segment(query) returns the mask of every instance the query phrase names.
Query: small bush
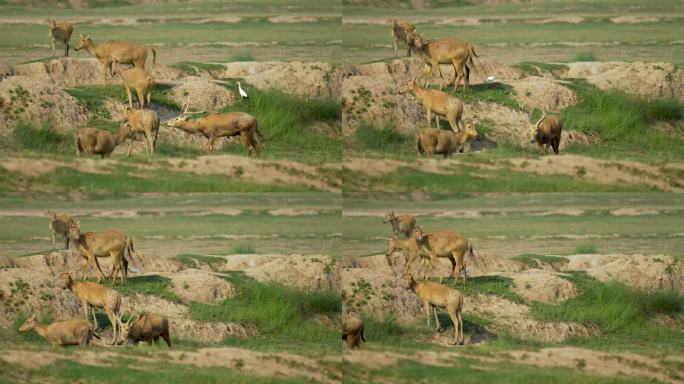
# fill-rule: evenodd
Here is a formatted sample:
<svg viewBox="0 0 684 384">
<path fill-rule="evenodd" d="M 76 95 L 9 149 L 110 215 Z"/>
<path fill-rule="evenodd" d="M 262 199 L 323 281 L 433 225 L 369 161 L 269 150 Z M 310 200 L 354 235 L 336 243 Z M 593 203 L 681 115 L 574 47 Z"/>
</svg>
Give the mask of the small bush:
<svg viewBox="0 0 684 384">
<path fill-rule="evenodd" d="M 252 54 L 243 52 L 240 52 L 233 54 L 230 59 L 230 61 L 235 62 L 246 62 L 255 61 L 255 60 Z"/>
<path fill-rule="evenodd" d="M 597 60 L 594 54 L 590 52 L 587 52 L 583 53 L 578 53 L 576 56 L 576 61 L 583 62 L 592 62 L 597 61 Z"/>
<path fill-rule="evenodd" d="M 241 245 L 237 245 L 233 246 L 231 254 L 254 254 L 255 252 L 254 248 L 251 245 L 245 244 Z"/>
<path fill-rule="evenodd" d="M 57 153 L 63 152 L 69 150 L 70 143 L 73 144 L 73 139 L 57 132 L 52 129 L 49 124 L 45 123 L 39 129 L 30 123 L 21 122 L 14 129 L 12 135 L 15 142 L 19 148 L 40 152 Z"/>
</svg>

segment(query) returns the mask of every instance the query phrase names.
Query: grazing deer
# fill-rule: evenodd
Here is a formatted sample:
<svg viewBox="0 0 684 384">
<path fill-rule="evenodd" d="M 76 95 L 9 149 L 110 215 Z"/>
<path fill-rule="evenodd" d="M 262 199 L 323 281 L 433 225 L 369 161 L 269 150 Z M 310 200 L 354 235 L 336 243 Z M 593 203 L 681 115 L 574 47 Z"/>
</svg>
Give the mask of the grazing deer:
<svg viewBox="0 0 684 384">
<path fill-rule="evenodd" d="M 455 132 L 461 131 L 463 125 L 462 120 L 461 121 L 464 107 L 462 102 L 457 98 L 444 92 L 420 87 L 417 83 L 415 78 L 399 87 L 399 93 L 404 94 L 410 91 L 421 101 L 426 111 L 429 128 L 431 125 L 433 111 L 435 113 L 436 128 L 439 128 L 439 116 L 445 116 L 450 125 L 451 129 Z"/>
<path fill-rule="evenodd" d="M 78 129 L 75 135 L 75 143 L 77 156 L 80 157 L 82 153 L 89 155 L 100 155 L 102 158 L 109 157 L 116 147 L 121 144 L 130 132 L 130 125 L 123 123 L 116 134 L 106 130 L 86 127 Z"/>
<path fill-rule="evenodd" d="M 151 107 L 151 96 L 155 83 L 153 77 L 143 68 L 135 67 L 126 69 L 121 66 L 118 61 L 113 62 L 114 72 L 120 76 L 128 97 L 129 106 L 132 110 L 133 106 L 131 89 L 135 89 L 139 101 L 140 109 L 145 109 L 145 99 L 147 102 L 147 106 Z"/>
<path fill-rule="evenodd" d="M 106 85 L 108 73 L 113 78 L 113 62 L 116 61 L 123 64 L 131 64 L 136 67 L 145 69 L 148 48 L 153 54 L 153 64 L 156 64 L 156 50 L 134 42 L 110 40 L 98 45 L 93 42 L 90 37 L 90 33 L 81 34 L 79 43 L 74 50 L 86 49 L 91 54 L 98 58 L 103 65 L 104 75 Z"/>
<path fill-rule="evenodd" d="M 51 210 L 48 210 L 48 215 L 50 220 L 49 227 L 51 234 L 53 249 L 55 249 L 55 234 L 59 234 L 64 238 L 65 246 L 68 251 L 70 238 L 69 231 L 69 224 L 74 223 L 74 219 L 69 215 L 65 213 L 57 213 Z"/>
<path fill-rule="evenodd" d="M 552 147 L 554 154 L 559 155 L 559 148 L 563 126 L 563 124 L 561 120 L 555 116 L 547 115 L 546 111 L 542 110 L 542 115 L 536 124 L 530 124 L 529 129 L 532 136 L 530 143 L 532 144 L 537 143 L 538 145 L 540 154 L 546 154 L 549 146 Z"/>
<path fill-rule="evenodd" d="M 93 331 L 88 322 L 81 319 L 74 319 L 62 321 L 57 321 L 50 324 L 42 324 L 37 320 L 35 315 L 31 315 L 21 326 L 18 330 L 20 333 L 28 331 L 33 329 L 37 334 L 44 338 L 54 347 L 58 346 L 75 345 L 85 346 L 89 344 L 92 337 L 100 337 Z"/>
<path fill-rule="evenodd" d="M 112 344 L 116 344 L 117 340 L 117 329 L 120 329 L 121 321 L 120 313 L 121 299 L 121 295 L 115 290 L 96 283 L 84 281 L 74 281 L 69 274 L 65 272 L 61 274 L 63 284 L 62 288 L 70 290 L 80 301 L 84 310 L 85 318 L 85 322 L 89 321 L 89 313 L 92 306 L 92 316 L 96 330 L 98 327 L 95 309 L 100 308 L 104 309 L 111 324 L 113 329 L 113 335 Z"/>
<path fill-rule="evenodd" d="M 57 41 L 61 42 L 64 46 L 65 50 L 65 56 L 68 57 L 69 49 L 69 42 L 74 29 L 72 24 L 67 21 L 57 21 L 53 19 L 46 19 L 49 29 L 49 36 L 51 40 L 52 50 L 52 57 L 56 56 L 55 55 L 55 42 Z"/>
<path fill-rule="evenodd" d="M 416 143 L 418 153 L 421 157 L 424 153 L 431 157 L 434 154 L 442 154 L 445 158 L 450 157 L 452 153 L 457 152 L 461 153 L 464 151 L 466 142 L 470 139 L 479 135 L 470 121 L 465 124 L 465 130 L 457 133 L 452 131 L 438 129 L 428 128 L 421 129 L 416 135 Z"/>
<path fill-rule="evenodd" d="M 414 33 L 408 33 L 406 38 L 409 47 L 418 53 L 425 63 L 423 72 L 425 80 L 425 85 L 429 84 L 429 76 L 432 71 L 440 78 L 440 91 L 444 84 L 444 79 L 439 64 L 452 64 L 455 71 L 453 83 L 456 91 L 462 78 L 464 81 L 464 92 L 468 92 L 469 84 L 470 67 L 474 67 L 473 57 L 478 57 L 472 45 L 458 38 L 448 38 L 433 40 L 424 40 L 422 36 Z"/>
<path fill-rule="evenodd" d="M 188 100 L 182 107 L 180 116 L 166 122 L 167 126 L 179 129 L 189 133 L 200 134 L 208 139 L 207 148 L 208 155 L 212 153 L 215 140 L 220 137 L 225 137 L 240 136 L 242 143 L 246 147 L 249 157 L 254 149 L 258 158 L 260 154 L 260 144 L 256 137 L 263 138 L 263 134 L 259 131 L 256 118 L 249 114 L 241 112 L 219 113 L 211 113 L 205 116 L 192 120 L 187 110 L 189 106 Z"/>
<path fill-rule="evenodd" d="M 154 313 L 143 313 L 137 316 L 129 318 L 129 321 L 121 324 L 121 333 L 123 340 L 127 340 L 129 344 L 137 344 L 141 341 L 146 341 L 151 345 L 153 341 L 157 345 L 161 336 L 164 340 L 170 349 L 171 347 L 171 341 L 169 333 L 169 323 L 167 318 L 162 315 Z"/>
<path fill-rule="evenodd" d="M 348 316 L 343 319 L 342 332 L 342 339 L 346 341 L 348 347 L 352 349 L 357 348 L 360 346 L 361 341 L 366 342 L 364 335 L 364 325 L 362 320 L 356 317 Z"/>
<path fill-rule="evenodd" d="M 400 21 L 396 18 L 388 18 L 388 20 L 392 25 L 391 36 L 393 37 L 394 51 L 394 56 L 396 59 L 397 55 L 398 42 L 401 41 L 407 46 L 407 56 L 411 57 L 411 48 L 408 46 L 406 37 L 407 33 L 411 32 L 411 33 L 415 32 L 415 25 L 412 23 L 404 21 Z"/>
</svg>

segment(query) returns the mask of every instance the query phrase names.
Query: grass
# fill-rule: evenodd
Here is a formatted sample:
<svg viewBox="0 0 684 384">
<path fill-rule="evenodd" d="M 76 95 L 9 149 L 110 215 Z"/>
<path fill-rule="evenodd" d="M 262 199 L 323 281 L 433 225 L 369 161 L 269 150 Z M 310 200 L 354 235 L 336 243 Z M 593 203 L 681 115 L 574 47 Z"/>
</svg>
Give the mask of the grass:
<svg viewBox="0 0 684 384">
<path fill-rule="evenodd" d="M 359 149 L 367 151 L 395 154 L 406 153 L 414 153 L 415 140 L 410 136 L 399 132 L 390 122 L 386 122 L 382 128 L 378 128 L 373 122 L 363 121 L 358 127 L 355 133 L 355 138 L 356 144 L 354 149 Z"/>
<path fill-rule="evenodd" d="M 339 316 L 341 308 L 341 299 L 338 292 L 331 290 L 321 290 L 306 292 L 275 282 L 258 282 L 241 273 L 234 272 L 227 275 L 227 279 L 236 285 L 237 292 L 235 296 L 218 304 L 208 304 L 196 302 L 190 303 L 189 314 L 192 319 L 203 321 L 228 322 L 241 322 L 256 325 L 260 335 L 247 340 L 239 339 L 232 339 L 225 341 L 232 345 L 241 345 L 246 342 L 249 347 L 257 348 L 299 350 L 301 348 L 324 351 L 339 347 L 339 332 L 311 319 L 317 315 L 335 318 Z"/>
<path fill-rule="evenodd" d="M 197 268 L 198 264 L 205 264 L 209 266 L 212 270 L 216 271 L 219 267 L 225 263 L 225 259 L 221 257 L 211 256 L 196 254 L 190 254 L 185 253 L 174 256 L 170 259 L 180 262 L 184 266 L 188 268 Z"/>
<path fill-rule="evenodd" d="M 118 279 L 113 285 L 110 279 L 103 280 L 103 284 L 115 289 L 124 296 L 131 296 L 136 294 L 153 295 L 175 303 L 180 303 L 181 301 L 179 297 L 173 292 L 171 280 L 169 278 L 158 275 L 151 275 L 132 277 L 129 275 L 126 284 L 122 285 Z M 104 271 L 106 275 L 108 272 Z"/>
<path fill-rule="evenodd" d="M 16 144 L 16 148 L 26 150 L 44 153 L 51 153 L 55 154 L 73 150 L 73 139 L 64 134 L 57 132 L 52 129 L 50 125 L 46 123 L 39 127 L 27 122 L 20 122 L 12 132 L 12 139 Z"/>
<path fill-rule="evenodd" d="M 595 56 L 594 53 L 590 52 L 581 52 L 576 54 L 575 60 L 579 62 L 593 62 L 598 61 Z"/>
<path fill-rule="evenodd" d="M 578 254 L 594 254 L 598 253 L 597 250 L 596 246 L 593 244 L 583 244 L 585 245 L 580 245 L 575 248 L 575 253 Z"/>
<path fill-rule="evenodd" d="M 542 74 L 542 72 L 549 72 L 555 75 L 558 73 L 561 73 L 568 70 L 568 66 L 564 64 L 551 63 L 547 63 L 536 61 L 526 61 L 513 65 L 514 68 L 517 68 L 529 75 L 538 76 Z"/>
<path fill-rule="evenodd" d="M 251 245 L 247 244 L 243 244 L 239 245 L 234 245 L 231 251 L 232 254 L 254 254 L 255 252 L 254 248 Z"/>
<path fill-rule="evenodd" d="M 524 264 L 530 268 L 538 268 L 545 264 L 552 266 L 555 270 L 559 270 L 565 265 L 567 265 L 568 261 L 566 258 L 555 256 L 536 254 L 522 254 L 511 258 Z"/>
<path fill-rule="evenodd" d="M 221 64 L 208 63 L 193 61 L 181 61 L 170 66 L 178 69 L 187 74 L 193 75 L 197 75 L 201 72 L 207 72 L 211 73 L 214 71 L 220 71 L 225 69 L 225 66 Z"/>
<path fill-rule="evenodd" d="M 674 351 L 682 354 L 684 343 L 684 333 L 679 330 L 655 323 L 652 319 L 657 315 L 680 315 L 684 313 L 684 295 L 676 291 L 659 291 L 651 293 L 616 282 L 601 283 L 583 273 L 576 272 L 568 278 L 577 285 L 579 293 L 575 298 L 569 299 L 558 305 L 533 302 L 531 315 L 538 320 L 553 321 L 575 322 L 598 327 L 602 335 L 585 338 L 575 338 L 569 343 L 601 348 L 636 349 L 641 348 L 645 349 L 656 348 L 661 352 Z"/>
<path fill-rule="evenodd" d="M 477 294 L 487 294 L 500 296 L 517 303 L 521 303 L 524 302 L 523 298 L 513 291 L 513 281 L 511 278 L 499 276 L 479 276 L 469 278 L 466 286 L 462 285 L 462 280 L 460 280 L 459 284 L 450 281 L 448 285 L 458 290 L 467 296 Z"/>
<path fill-rule="evenodd" d="M 255 61 L 254 57 L 252 54 L 243 52 L 240 52 L 233 54 L 230 59 L 230 61 L 235 62 L 248 62 Z"/>
</svg>

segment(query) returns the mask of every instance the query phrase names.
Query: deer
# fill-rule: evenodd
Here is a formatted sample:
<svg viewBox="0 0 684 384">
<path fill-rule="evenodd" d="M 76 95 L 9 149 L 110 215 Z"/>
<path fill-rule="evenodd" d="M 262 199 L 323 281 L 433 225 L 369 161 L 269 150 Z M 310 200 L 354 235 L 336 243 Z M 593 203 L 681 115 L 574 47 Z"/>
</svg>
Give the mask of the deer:
<svg viewBox="0 0 684 384">
<path fill-rule="evenodd" d="M 113 329 L 113 337 L 112 344 L 116 344 L 117 340 L 117 330 L 121 324 L 120 310 L 121 304 L 121 295 L 115 290 L 93 282 L 81 281 L 74 281 L 69 273 L 63 272 L 61 275 L 63 285 L 62 289 L 68 289 L 78 298 L 84 310 L 85 318 L 85 322 L 89 321 L 89 313 L 92 306 L 92 313 L 95 329 L 97 329 L 98 325 L 95 312 L 95 308 L 101 308 L 105 311 Z"/>
<path fill-rule="evenodd" d="M 352 316 L 347 316 L 343 318 L 342 333 L 342 340 L 345 340 L 349 348 L 354 349 L 360 346 L 361 341 L 366 342 L 364 335 L 364 325 L 362 320 L 356 317 Z"/>
<path fill-rule="evenodd" d="M 107 230 L 96 232 L 80 233 L 80 221 L 69 224 L 70 235 L 79 252 L 83 258 L 81 279 L 86 277 L 88 264 L 94 265 L 99 270 L 98 283 L 101 278 L 106 278 L 99 264 L 97 258 L 102 257 L 112 257 L 112 269 L 109 276 L 114 284 L 116 280 L 116 274 L 120 272 L 121 283 L 125 284 L 128 271 L 128 262 L 127 257 L 132 259 L 132 255 L 134 251 L 132 239 L 120 231 L 112 230 Z"/>
<path fill-rule="evenodd" d="M 110 156 L 117 146 L 120 145 L 130 132 L 130 126 L 127 124 L 122 124 L 116 134 L 106 130 L 94 128 L 86 127 L 78 129 L 75 135 L 75 139 L 76 153 L 79 158 L 84 153 L 86 155 L 100 155 L 103 159 Z"/>
<path fill-rule="evenodd" d="M 65 51 L 64 56 L 68 58 L 69 48 L 69 42 L 74 29 L 72 24 L 67 21 L 57 21 L 53 19 L 47 19 L 44 21 L 48 24 L 49 30 L 49 36 L 51 40 L 52 50 L 52 57 L 56 56 L 55 55 L 55 45 L 56 41 L 61 42 L 64 46 Z"/>
<path fill-rule="evenodd" d="M 407 251 L 409 256 L 410 255 L 415 253 L 423 259 L 423 277 L 427 277 L 427 271 L 430 255 L 423 250 L 422 246 L 415 236 L 411 236 L 411 237 L 404 239 L 397 237 L 389 238 L 387 241 L 387 249 L 386 258 L 389 265 L 393 265 L 391 258 L 392 254 L 396 251 L 401 250 Z M 408 257 L 405 256 L 405 262 L 408 262 Z"/>
<path fill-rule="evenodd" d="M 128 97 L 129 106 L 132 110 L 133 106 L 131 89 L 135 89 L 139 101 L 140 109 L 145 109 L 145 101 L 147 101 L 147 106 L 151 107 L 151 96 L 155 83 L 154 79 L 144 68 L 134 67 L 127 69 L 123 68 L 117 60 L 113 62 L 114 73 L 120 76 Z"/>
<path fill-rule="evenodd" d="M 403 94 L 410 92 L 420 99 L 426 111 L 426 115 L 428 122 L 428 127 L 431 127 L 432 115 L 434 111 L 436 124 L 436 128 L 439 128 L 439 116 L 445 116 L 450 125 L 451 129 L 455 132 L 459 131 L 463 128 L 462 116 L 464 107 L 462 102 L 457 98 L 445 92 L 424 88 L 418 85 L 415 78 L 400 86 L 398 94 Z"/>
<path fill-rule="evenodd" d="M 73 217 L 65 213 L 57 213 L 51 210 L 48 210 L 49 221 L 49 227 L 51 234 L 53 249 L 55 249 L 55 234 L 61 235 L 64 239 L 65 245 L 65 249 L 68 250 L 70 237 L 69 234 L 69 225 L 74 222 Z"/>
<path fill-rule="evenodd" d="M 438 129 L 430 128 L 421 129 L 416 135 L 416 144 L 418 153 L 421 158 L 424 154 L 431 156 L 434 154 L 442 154 L 445 158 L 449 157 L 455 152 L 462 153 L 465 149 L 465 145 L 469 139 L 479 136 L 472 123 L 468 121 L 465 125 L 465 130 L 460 132 L 456 132 Z"/>
<path fill-rule="evenodd" d="M 397 51 L 398 45 L 396 44 L 400 41 L 404 42 L 407 46 L 407 56 L 410 57 L 411 55 L 411 49 L 406 42 L 407 42 L 406 37 L 407 33 L 411 32 L 415 32 L 415 25 L 412 23 L 404 21 L 400 21 L 396 18 L 388 18 L 388 20 L 392 25 L 391 35 L 393 39 L 394 49 L 394 57 L 397 58 Z"/>
<path fill-rule="evenodd" d="M 153 55 L 153 64 L 156 64 L 156 50 L 151 47 L 147 47 L 141 44 L 135 42 L 110 40 L 100 44 L 95 44 L 90 37 L 90 33 L 81 34 L 79 43 L 75 48 L 76 51 L 84 49 L 97 58 L 103 64 L 104 78 L 104 82 L 106 85 L 108 73 L 113 78 L 113 62 L 116 61 L 123 64 L 131 64 L 139 68 L 145 68 L 145 64 L 147 59 L 148 49 L 152 51 Z"/>
<path fill-rule="evenodd" d="M 425 63 L 423 73 L 426 87 L 429 83 L 429 76 L 431 72 L 436 73 L 440 80 L 440 91 L 444 85 L 444 79 L 439 64 L 452 64 L 456 73 L 452 82 L 457 90 L 462 78 L 464 82 L 464 92 L 467 93 L 469 86 L 470 67 L 474 67 L 473 59 L 478 57 L 472 45 L 460 39 L 452 37 L 434 40 L 426 40 L 420 35 L 409 31 L 406 36 L 408 47 L 418 53 Z"/>
<path fill-rule="evenodd" d="M 563 126 L 563 122 L 556 116 L 548 115 L 544 109 L 542 109 L 542 115 L 538 121 L 534 124 L 529 124 L 529 130 L 532 137 L 530 143 L 532 144 L 537 143 L 541 155 L 546 154 L 549 146 L 551 146 L 555 155 L 559 155 L 559 148 Z"/>
<path fill-rule="evenodd" d="M 47 340 L 52 347 L 72 345 L 80 345 L 81 347 L 88 346 L 93 336 L 98 339 L 100 338 L 93 330 L 88 322 L 81 319 L 74 319 L 62 321 L 57 321 L 50 324 L 44 324 L 37 320 L 36 315 L 31 315 L 21 326 L 18 330 L 21 333 L 33 330 L 39 335 Z"/>
<path fill-rule="evenodd" d="M 247 151 L 249 157 L 254 149 L 256 153 L 257 158 L 260 154 L 260 144 L 256 137 L 263 138 L 263 134 L 259 131 L 256 118 L 249 114 L 242 112 L 218 113 L 211 113 L 203 117 L 195 119 L 190 119 L 191 114 L 195 114 L 204 113 L 204 111 L 192 113 L 187 112 L 190 103 L 188 98 L 181 109 L 181 115 L 165 123 L 169 127 L 176 128 L 189 133 L 202 135 L 208 139 L 207 148 L 208 155 L 212 153 L 215 140 L 220 137 L 225 137 L 240 136 L 242 142 Z"/>
<path fill-rule="evenodd" d="M 383 222 L 385 224 L 390 223 L 393 231 L 395 235 L 403 234 L 407 239 L 411 234 L 415 226 L 416 222 L 415 218 L 413 216 L 406 214 L 398 216 L 395 214 L 394 210 L 388 210 L 385 215 Z"/>
<path fill-rule="evenodd" d="M 128 125 L 130 129 L 130 135 L 134 136 L 140 133 L 144 133 L 146 140 L 146 152 L 154 155 L 155 146 L 160 124 L 160 119 L 158 114 L 152 110 L 133 110 L 130 106 L 125 108 L 123 115 L 122 124 Z M 131 140 L 128 151 L 128 156 L 130 157 L 133 142 Z"/>
<path fill-rule="evenodd" d="M 128 344 L 133 344 L 137 345 L 140 341 L 147 341 L 150 346 L 154 340 L 155 345 L 159 343 L 159 338 L 162 337 L 170 349 L 171 347 L 171 342 L 169 334 L 169 324 L 168 320 L 165 316 L 158 314 L 145 312 L 134 317 L 130 317 L 128 321 L 121 324 L 121 335 L 123 340 L 127 340 Z"/>
<path fill-rule="evenodd" d="M 464 260 L 467 251 L 474 260 L 475 257 L 472 243 L 460 234 L 447 230 L 436 230 L 426 234 L 421 225 L 414 230 L 414 238 L 422 245 L 421 249 L 429 255 L 431 268 L 434 272 L 438 257 L 448 258 L 451 263 L 451 271 L 450 278 L 454 278 L 456 271 L 456 284 L 459 278 L 463 273 L 463 284 L 467 286 L 467 273 Z M 405 272 L 408 273 L 411 265 L 418 256 L 418 252 L 414 251 L 410 253 Z"/>
<path fill-rule="evenodd" d="M 464 303 L 464 296 L 456 290 L 437 283 L 427 282 L 417 282 L 410 273 L 403 273 L 404 289 L 413 291 L 420 299 L 423 305 L 427 319 L 427 327 L 430 328 L 431 312 L 434 312 L 435 324 L 435 331 L 439 331 L 440 327 L 439 319 L 437 313 L 437 308 L 445 309 L 449 315 L 454 325 L 455 331 L 453 345 L 464 344 L 464 338 L 462 312 Z"/>
</svg>

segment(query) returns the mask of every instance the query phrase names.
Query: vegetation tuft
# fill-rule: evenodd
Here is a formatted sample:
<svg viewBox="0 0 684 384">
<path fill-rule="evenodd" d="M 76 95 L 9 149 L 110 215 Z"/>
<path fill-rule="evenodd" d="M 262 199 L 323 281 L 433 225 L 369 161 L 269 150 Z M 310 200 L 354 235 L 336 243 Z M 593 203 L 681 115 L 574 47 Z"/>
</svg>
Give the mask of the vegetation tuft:
<svg viewBox="0 0 684 384">
<path fill-rule="evenodd" d="M 355 138 L 358 144 L 359 149 L 377 152 L 397 154 L 402 153 L 414 153 L 414 141 L 411 137 L 400 132 L 395 128 L 391 122 L 385 122 L 385 125 L 381 128 L 376 127 L 373 123 L 365 121 L 358 126 L 355 134 Z"/>
<path fill-rule="evenodd" d="M 28 150 L 44 153 L 63 153 L 66 151 L 72 152 L 73 148 L 73 139 L 52 129 L 50 125 L 46 123 L 40 127 L 36 127 L 32 124 L 27 122 L 20 122 L 12 132 L 12 137 L 18 148 Z"/>
</svg>

